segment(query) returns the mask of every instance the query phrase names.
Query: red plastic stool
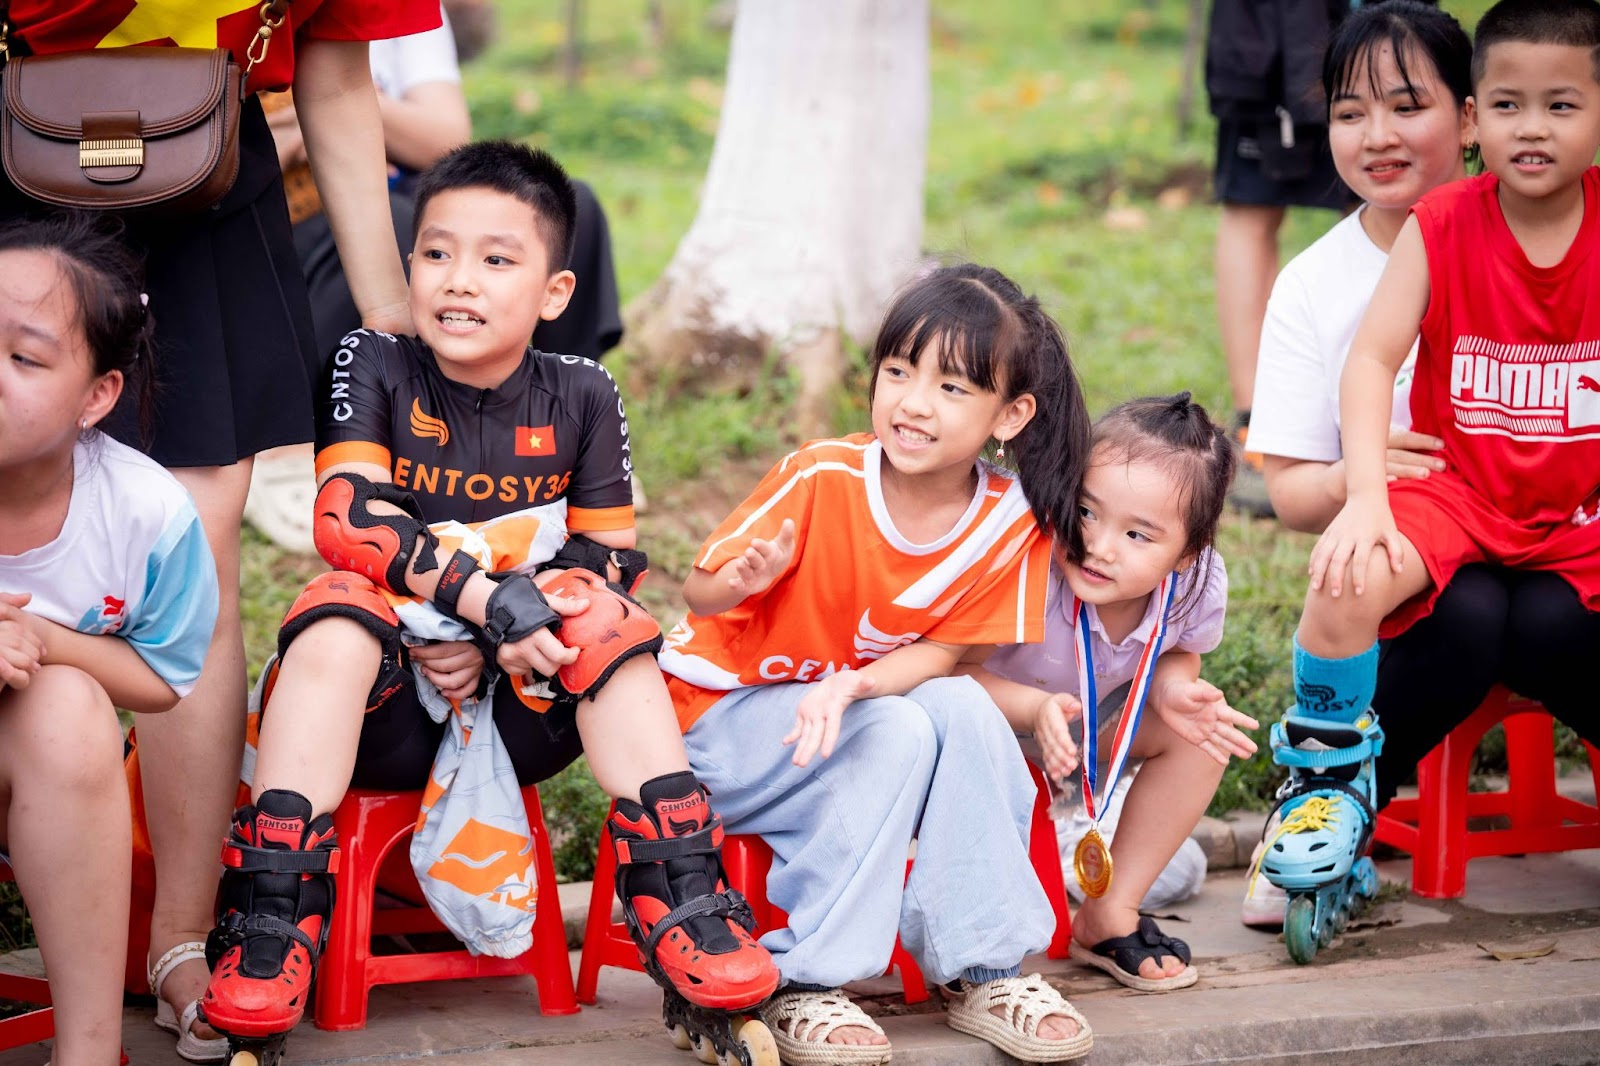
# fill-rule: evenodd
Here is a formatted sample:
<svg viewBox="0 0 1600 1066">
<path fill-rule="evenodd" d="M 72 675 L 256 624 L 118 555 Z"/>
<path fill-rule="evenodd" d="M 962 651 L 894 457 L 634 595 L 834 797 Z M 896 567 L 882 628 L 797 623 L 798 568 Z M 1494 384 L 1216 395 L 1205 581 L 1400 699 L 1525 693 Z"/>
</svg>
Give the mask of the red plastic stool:
<svg viewBox="0 0 1600 1066">
<path fill-rule="evenodd" d="M 0 1021 L 0 1050 L 16 1048 L 50 1039 L 54 1036 L 54 1022 L 49 987 L 46 979 L 0 973 L 0 998 L 41 1006 L 37 1009 Z M 13 874 L 9 865 L 0 862 L 0 881 L 13 881 Z"/>
<path fill-rule="evenodd" d="M 615 857 L 610 840 L 609 821 L 602 828 L 586 925 L 577 986 L 577 1000 L 584 1004 L 595 1004 L 600 968 L 610 966 L 644 972 L 639 952 L 624 923 L 611 921 L 614 897 Z M 765 887 L 773 856 L 771 850 L 759 836 L 727 835 L 722 846 L 722 859 L 728 885 L 744 895 L 754 914 L 757 935 L 788 925 L 788 915 L 768 902 Z M 917 965 L 897 939 L 887 967 L 899 971 L 905 991 L 906 1004 L 923 1003 L 928 997 L 926 984 Z"/>
<path fill-rule="evenodd" d="M 1554 852 L 1600 847 L 1600 807 L 1561 796 L 1555 790 L 1552 718 L 1538 703 L 1515 696 L 1502 686 L 1496 686 L 1478 709 L 1418 764 L 1418 797 L 1392 800 L 1377 816 L 1375 839 L 1412 854 L 1412 891 L 1425 898 L 1457 898 L 1464 894 L 1467 862 L 1481 856 Z M 1509 780 L 1505 790 L 1472 794 L 1467 787 L 1473 756 L 1487 729 L 1504 721 Z M 1468 832 L 1468 818 L 1499 815 L 1510 819 L 1511 828 Z M 1600 795 L 1600 752 L 1586 744 L 1590 768 Z"/>
<path fill-rule="evenodd" d="M 425 905 L 374 911 L 374 898 L 380 872 L 396 870 L 397 864 L 385 862 L 392 849 L 414 831 L 419 815 L 422 791 L 391 793 L 352 789 L 333 816 L 342 854 L 330 934 L 318 975 L 314 1022 L 320 1029 L 342 1031 L 365 1028 L 369 991 L 374 985 L 526 974 L 536 978 L 540 1012 L 546 1015 L 574 1014 L 579 1010 L 574 994 L 551 852 L 536 787 L 522 789 L 534 845 L 539 894 L 532 948 L 518 959 L 474 956 L 464 949 L 379 956 L 372 954 L 372 936 L 443 931 L 444 926 Z"/>
</svg>

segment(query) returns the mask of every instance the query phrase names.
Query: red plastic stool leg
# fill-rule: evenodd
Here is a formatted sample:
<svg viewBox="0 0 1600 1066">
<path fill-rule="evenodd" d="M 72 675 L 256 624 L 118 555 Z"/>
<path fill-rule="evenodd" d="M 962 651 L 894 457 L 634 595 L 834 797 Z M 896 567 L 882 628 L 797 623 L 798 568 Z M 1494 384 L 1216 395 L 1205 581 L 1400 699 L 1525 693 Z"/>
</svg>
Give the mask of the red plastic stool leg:
<svg viewBox="0 0 1600 1066">
<path fill-rule="evenodd" d="M 1056 926 L 1047 950 L 1047 957 L 1054 959 L 1066 959 L 1070 953 L 1071 919 L 1066 894 L 1062 863 L 1055 825 L 1049 814 L 1049 790 L 1041 770 L 1030 762 L 1029 766 L 1037 786 L 1030 832 L 1030 860 L 1056 918 Z"/>
</svg>

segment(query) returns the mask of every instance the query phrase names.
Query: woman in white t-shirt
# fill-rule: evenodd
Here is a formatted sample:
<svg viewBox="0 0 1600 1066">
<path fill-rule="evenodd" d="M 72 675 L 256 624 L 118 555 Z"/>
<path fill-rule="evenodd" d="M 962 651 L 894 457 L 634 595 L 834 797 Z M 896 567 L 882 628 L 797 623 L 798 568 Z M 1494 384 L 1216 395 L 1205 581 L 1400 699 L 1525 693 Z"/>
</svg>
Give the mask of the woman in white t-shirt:
<svg viewBox="0 0 1600 1066">
<path fill-rule="evenodd" d="M 1463 178 L 1475 131 L 1464 106 L 1471 91 L 1471 43 L 1454 18 L 1433 7 L 1408 0 L 1364 7 L 1344 22 L 1329 45 L 1323 79 L 1330 105 L 1330 147 L 1339 174 L 1365 203 L 1284 268 L 1274 287 L 1263 329 L 1248 447 L 1264 455 L 1267 486 L 1276 514 L 1290 528 L 1320 533 L 1345 504 L 1346 486 L 1339 428 L 1340 380 L 1347 352 L 1411 206 L 1434 187 Z M 1430 617 L 1384 646 L 1373 704 L 1385 730 L 1385 747 L 1376 764 L 1380 808 L 1425 755 L 1474 709 L 1497 681 L 1538 700 L 1587 738 L 1600 737 L 1600 714 L 1583 692 L 1583 672 L 1573 666 L 1600 646 L 1600 629 L 1560 578 L 1479 565 L 1458 570 Z M 1422 477 L 1446 467 L 1442 441 L 1410 431 L 1410 361 L 1397 377 L 1387 464 L 1390 479 Z M 1282 924 L 1284 896 L 1263 878 L 1255 878 L 1244 905 L 1245 924 L 1271 926 Z"/>
</svg>

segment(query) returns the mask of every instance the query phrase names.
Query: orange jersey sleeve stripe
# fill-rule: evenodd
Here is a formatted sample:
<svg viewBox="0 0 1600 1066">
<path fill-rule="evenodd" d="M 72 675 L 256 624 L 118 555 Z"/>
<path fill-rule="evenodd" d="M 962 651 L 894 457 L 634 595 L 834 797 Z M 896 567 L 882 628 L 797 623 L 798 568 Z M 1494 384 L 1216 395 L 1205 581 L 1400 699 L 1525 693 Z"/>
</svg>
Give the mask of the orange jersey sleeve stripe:
<svg viewBox="0 0 1600 1066">
<path fill-rule="evenodd" d="M 331 445 L 317 453 L 315 460 L 315 472 L 319 478 L 330 468 L 347 463 L 355 462 L 368 463 L 380 466 L 386 470 L 391 470 L 391 455 L 388 449 L 369 441 L 347 441 Z"/>
<path fill-rule="evenodd" d="M 632 528 L 636 523 L 634 507 L 630 504 L 616 507 L 591 509 L 574 507 L 568 509 L 567 520 L 568 529 L 573 532 L 601 532 Z"/>
</svg>

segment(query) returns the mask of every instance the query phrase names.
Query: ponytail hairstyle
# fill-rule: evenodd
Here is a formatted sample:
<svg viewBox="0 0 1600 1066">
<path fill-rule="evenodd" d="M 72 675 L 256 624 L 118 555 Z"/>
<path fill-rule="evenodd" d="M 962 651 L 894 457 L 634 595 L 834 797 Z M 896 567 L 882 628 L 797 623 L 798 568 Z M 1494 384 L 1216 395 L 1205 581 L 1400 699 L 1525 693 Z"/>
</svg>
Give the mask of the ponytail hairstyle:
<svg viewBox="0 0 1600 1066">
<path fill-rule="evenodd" d="M 1211 419 L 1204 407 L 1194 402 L 1188 390 L 1175 395 L 1134 399 L 1119 405 L 1095 422 L 1092 445 L 1100 461 L 1152 463 L 1172 475 L 1186 534 L 1184 554 L 1200 560 L 1201 554 L 1214 543 L 1228 491 L 1236 473 L 1237 458 L 1228 433 Z M 1178 618 L 1200 600 L 1211 577 L 1209 569 L 1197 577 L 1173 612 Z"/>
<path fill-rule="evenodd" d="M 1005 445 L 1007 465 L 1014 468 L 1038 524 L 1076 560 L 1083 556 L 1077 501 L 1090 451 L 1090 420 L 1063 333 L 1037 302 L 998 270 L 970 264 L 942 267 L 908 284 L 893 301 L 880 328 L 871 353 L 872 392 L 883 360 L 900 356 L 915 365 L 925 352 L 936 351 L 941 372 L 964 377 L 982 390 L 999 394 L 1008 402 L 1032 393 L 1037 407 L 1029 423 Z"/>
<path fill-rule="evenodd" d="M 141 435 L 148 441 L 156 384 L 152 361 L 154 354 L 154 323 L 144 292 L 143 260 L 122 240 L 123 226 L 111 216 L 83 211 L 58 211 L 0 224 L 0 251 L 38 251 L 51 255 L 60 266 L 77 305 L 77 313 L 96 376 L 119 370 L 137 408 Z"/>
</svg>

